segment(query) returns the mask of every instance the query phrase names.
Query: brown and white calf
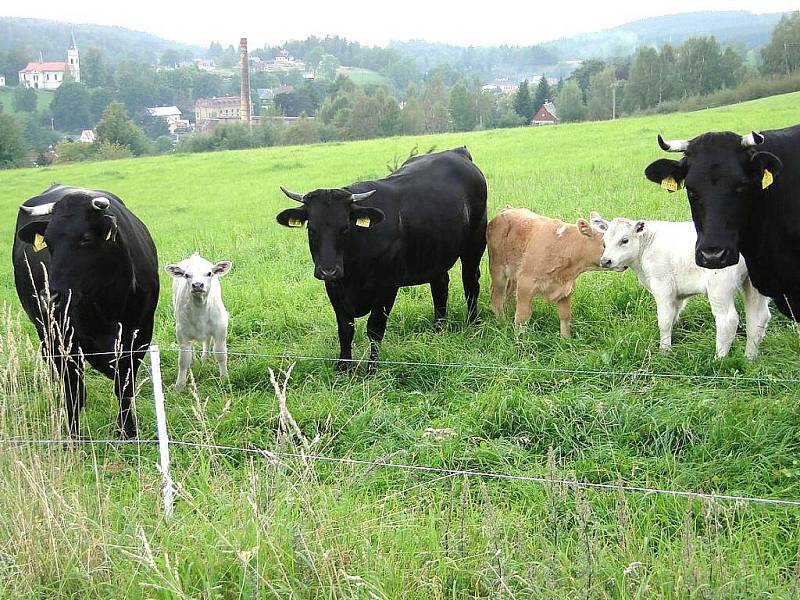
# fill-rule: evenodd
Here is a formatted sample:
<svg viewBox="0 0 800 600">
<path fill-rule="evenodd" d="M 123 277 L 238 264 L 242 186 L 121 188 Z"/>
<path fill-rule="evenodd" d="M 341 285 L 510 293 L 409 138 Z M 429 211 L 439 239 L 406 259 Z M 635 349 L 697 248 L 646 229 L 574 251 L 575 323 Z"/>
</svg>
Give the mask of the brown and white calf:
<svg viewBox="0 0 800 600">
<path fill-rule="evenodd" d="M 500 318 L 508 295 L 516 293 L 515 324 L 524 326 L 530 318 L 532 298 L 536 295 L 558 305 L 561 337 L 570 337 L 571 315 L 571 297 L 577 276 L 586 271 L 599 270 L 603 247 L 602 235 L 591 228 L 587 221 L 579 219 L 575 225 L 539 215 L 527 209 L 507 206 L 487 225 L 489 264 L 492 282 L 491 302 L 494 313 Z"/>
</svg>

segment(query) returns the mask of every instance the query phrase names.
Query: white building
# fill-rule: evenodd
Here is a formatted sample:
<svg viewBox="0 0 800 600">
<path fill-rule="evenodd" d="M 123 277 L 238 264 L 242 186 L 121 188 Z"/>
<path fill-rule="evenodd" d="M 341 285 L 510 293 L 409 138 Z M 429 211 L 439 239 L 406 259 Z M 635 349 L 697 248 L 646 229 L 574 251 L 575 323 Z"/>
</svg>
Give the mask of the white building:
<svg viewBox="0 0 800 600">
<path fill-rule="evenodd" d="M 24 87 L 37 89 L 54 90 L 58 88 L 64 80 L 65 74 L 69 73 L 74 81 L 80 82 L 80 71 L 79 54 L 73 33 L 70 46 L 67 52 L 67 62 L 44 62 L 40 55 L 40 60 L 36 62 L 29 62 L 24 69 L 19 71 L 19 84 Z"/>
<path fill-rule="evenodd" d="M 0 87 L 5 87 L 6 85 L 5 76 L 1 75 L 0 76 Z"/>
<path fill-rule="evenodd" d="M 182 112 L 175 106 L 168 106 L 166 107 L 154 107 L 146 109 L 151 116 L 163 119 L 167 123 L 170 133 L 174 133 L 175 129 L 181 124 L 181 120 Z"/>
<path fill-rule="evenodd" d="M 90 129 L 82 130 L 81 134 L 77 141 L 83 143 L 94 143 L 96 140 L 96 135 L 94 131 Z"/>
</svg>

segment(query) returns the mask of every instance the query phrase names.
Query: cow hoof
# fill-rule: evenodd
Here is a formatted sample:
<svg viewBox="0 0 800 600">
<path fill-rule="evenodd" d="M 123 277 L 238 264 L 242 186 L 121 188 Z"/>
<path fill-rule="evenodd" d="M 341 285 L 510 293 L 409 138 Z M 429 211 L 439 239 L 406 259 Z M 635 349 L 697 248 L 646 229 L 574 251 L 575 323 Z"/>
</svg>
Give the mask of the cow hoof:
<svg viewBox="0 0 800 600">
<path fill-rule="evenodd" d="M 373 376 L 377 374 L 378 368 L 378 362 L 376 361 L 370 361 L 368 365 L 368 375 Z"/>
<path fill-rule="evenodd" d="M 335 364 L 335 369 L 337 372 L 344 373 L 351 371 L 355 368 L 355 362 L 349 359 L 347 360 L 340 360 Z"/>
</svg>

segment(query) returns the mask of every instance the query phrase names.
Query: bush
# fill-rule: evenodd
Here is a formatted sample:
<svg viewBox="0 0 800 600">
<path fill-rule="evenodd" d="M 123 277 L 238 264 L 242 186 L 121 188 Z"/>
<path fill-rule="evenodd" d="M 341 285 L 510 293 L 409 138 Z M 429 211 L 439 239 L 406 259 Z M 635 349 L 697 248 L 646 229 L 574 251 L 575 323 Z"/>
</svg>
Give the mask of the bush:
<svg viewBox="0 0 800 600">
<path fill-rule="evenodd" d="M 94 156 L 94 160 L 114 160 L 128 158 L 132 158 L 134 155 L 128 146 L 122 145 L 117 143 L 104 141 L 96 144 L 91 144 L 97 146 Z"/>
<path fill-rule="evenodd" d="M 55 150 L 57 157 L 57 162 L 76 162 L 93 160 L 97 151 L 97 144 L 93 144 L 78 142 L 61 141 L 55 146 Z"/>
</svg>

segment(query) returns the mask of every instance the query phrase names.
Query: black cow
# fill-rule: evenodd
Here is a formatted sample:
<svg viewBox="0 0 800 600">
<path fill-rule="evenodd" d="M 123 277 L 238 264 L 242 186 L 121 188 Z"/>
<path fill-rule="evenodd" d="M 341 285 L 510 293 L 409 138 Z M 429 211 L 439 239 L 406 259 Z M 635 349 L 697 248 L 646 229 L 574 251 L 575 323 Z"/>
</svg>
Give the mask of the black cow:
<svg viewBox="0 0 800 600">
<path fill-rule="evenodd" d="M 314 276 L 325 282 L 326 291 L 336 314 L 340 347 L 338 371 L 352 367 L 351 352 L 355 318 L 369 314 L 367 333 L 370 343 L 370 373 L 377 369 L 378 345 L 384 336 L 387 320 L 400 287 L 430 284 L 433 298 L 435 322 L 439 325 L 445 319 L 449 282 L 448 271 L 460 257 L 469 321 L 476 322 L 479 290 L 479 265 L 486 246 L 487 198 L 486 180 L 465 147 L 408 159 L 400 168 L 384 179 L 354 183 L 342 189 L 318 189 L 302 195 L 281 188 L 286 195 L 304 205 L 299 208 L 287 209 L 277 215 L 277 222 L 288 227 L 301 227 L 307 222 L 309 245 L 315 267 Z"/>
<path fill-rule="evenodd" d="M 83 365 L 77 354 L 84 354 L 86 362 L 114 381 L 115 393 L 119 400 L 119 426 L 123 437 L 136 437 L 136 419 L 131 404 L 134 395 L 136 374 L 152 337 L 154 313 L 158 299 L 159 285 L 156 248 L 147 229 L 113 193 L 56 185 L 26 202 L 20 207 L 12 253 L 16 288 L 23 307 L 36 328 L 43 345 L 42 350 L 64 382 L 65 403 L 70 435 L 77 438 L 79 430 L 79 414 L 85 402 L 86 393 L 83 378 Z"/>
<path fill-rule="evenodd" d="M 664 151 L 685 153 L 680 161 L 661 159 L 650 164 L 645 171 L 646 177 L 673 192 L 685 185 L 697 234 L 695 259 L 698 266 L 717 269 L 735 264 L 740 254 L 744 257 L 753 283 L 761 293 L 772 298 L 782 313 L 795 320 L 800 320 L 800 124 L 789 128 L 740 135 L 732 132 L 717 132 L 705 133 L 689 141 L 681 140 L 666 142 L 659 136 L 659 144 Z"/>
</svg>

